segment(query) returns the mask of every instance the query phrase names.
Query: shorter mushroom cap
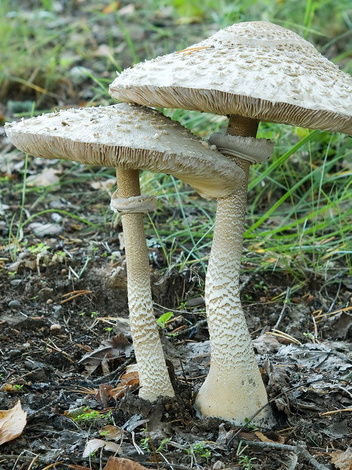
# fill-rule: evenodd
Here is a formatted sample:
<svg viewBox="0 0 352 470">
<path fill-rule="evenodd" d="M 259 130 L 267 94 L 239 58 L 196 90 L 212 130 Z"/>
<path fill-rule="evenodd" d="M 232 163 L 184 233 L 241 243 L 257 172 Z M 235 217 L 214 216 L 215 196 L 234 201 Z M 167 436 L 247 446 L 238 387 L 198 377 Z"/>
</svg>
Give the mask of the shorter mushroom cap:
<svg viewBox="0 0 352 470">
<path fill-rule="evenodd" d="M 6 132 L 11 142 L 18 148 L 27 153 L 37 156 L 52 159 L 68 159 L 91 165 L 146 170 L 171 174 L 189 184 L 202 196 L 206 198 L 224 197 L 232 193 L 244 179 L 244 173 L 239 167 L 207 144 L 174 121 L 155 110 L 138 106 L 122 103 L 112 106 L 64 110 L 5 125 Z"/>
</svg>

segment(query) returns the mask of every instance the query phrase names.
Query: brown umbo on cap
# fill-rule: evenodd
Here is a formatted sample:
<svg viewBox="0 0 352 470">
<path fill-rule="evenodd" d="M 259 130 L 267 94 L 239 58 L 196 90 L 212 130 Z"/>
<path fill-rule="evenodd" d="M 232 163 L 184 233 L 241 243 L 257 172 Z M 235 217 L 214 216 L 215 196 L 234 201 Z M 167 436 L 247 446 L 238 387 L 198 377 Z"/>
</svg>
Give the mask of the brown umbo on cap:
<svg viewBox="0 0 352 470">
<path fill-rule="evenodd" d="M 112 106 L 62 110 L 56 113 L 46 114 L 33 118 L 7 124 L 5 128 L 10 141 L 21 150 L 36 156 L 52 159 L 67 159 L 91 165 L 146 170 L 171 174 L 190 184 L 200 194 L 207 198 L 223 197 L 233 192 L 244 178 L 244 173 L 237 165 L 212 148 L 208 144 L 192 134 L 178 123 L 166 117 L 157 111 L 138 106 L 123 103 Z"/>
<path fill-rule="evenodd" d="M 218 32 L 209 38 L 184 50 L 141 63 L 122 72 L 110 86 L 110 94 L 118 100 L 160 107 L 178 108 L 208 112 L 225 115 L 235 114 L 258 120 L 283 123 L 324 130 L 337 131 L 352 135 L 352 77 L 344 72 L 318 52 L 314 46 L 293 32 L 274 24 L 259 21 L 235 24 Z"/>
</svg>

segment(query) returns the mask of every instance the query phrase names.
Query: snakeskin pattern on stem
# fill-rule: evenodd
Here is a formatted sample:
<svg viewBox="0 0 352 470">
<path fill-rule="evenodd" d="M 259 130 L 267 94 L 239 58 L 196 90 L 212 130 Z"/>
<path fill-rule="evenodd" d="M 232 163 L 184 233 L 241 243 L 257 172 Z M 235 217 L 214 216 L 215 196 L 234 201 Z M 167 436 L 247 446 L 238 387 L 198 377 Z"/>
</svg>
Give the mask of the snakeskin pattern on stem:
<svg viewBox="0 0 352 470">
<path fill-rule="evenodd" d="M 138 367 L 139 377 L 141 387 L 139 397 L 152 401 L 161 396 L 175 396 L 168 373 L 158 330 L 154 314 L 150 283 L 149 264 L 148 253 L 145 238 L 143 220 L 143 214 L 122 214 L 122 220 L 126 253 L 127 271 L 128 297 L 130 316 L 130 323 L 134 349 Z M 137 196 L 140 191 L 139 189 L 138 170 L 124 170 L 118 169 L 117 174 L 119 197 Z M 131 186 L 127 184 L 131 179 Z"/>
</svg>

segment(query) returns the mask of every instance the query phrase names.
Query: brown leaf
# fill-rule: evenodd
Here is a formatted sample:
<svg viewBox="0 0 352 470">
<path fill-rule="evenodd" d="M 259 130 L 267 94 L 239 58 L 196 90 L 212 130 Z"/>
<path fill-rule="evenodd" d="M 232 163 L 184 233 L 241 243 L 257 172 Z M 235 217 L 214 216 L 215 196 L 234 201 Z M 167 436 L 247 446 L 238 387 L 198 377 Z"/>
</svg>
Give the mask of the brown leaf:
<svg viewBox="0 0 352 470">
<path fill-rule="evenodd" d="M 99 387 L 99 391 L 98 389 L 95 393 L 96 399 L 101 402 L 104 408 L 107 408 L 111 397 L 110 393 L 113 387 L 109 384 L 100 384 Z"/>
<path fill-rule="evenodd" d="M 68 468 L 76 470 L 91 470 L 91 467 L 89 468 L 85 466 L 71 464 L 67 466 L 69 467 Z"/>
<path fill-rule="evenodd" d="M 133 364 L 126 367 L 126 373 L 121 376 L 118 382 L 117 387 L 113 388 L 109 393 L 115 400 L 124 396 L 127 390 L 139 385 L 139 378 L 137 364 Z"/>
<path fill-rule="evenodd" d="M 147 470 L 147 468 L 141 465 L 136 462 L 129 459 L 123 458 L 114 457 L 110 457 L 106 465 L 103 470 Z"/>
<path fill-rule="evenodd" d="M 119 6 L 119 2 L 115 2 L 117 1 L 113 2 L 112 2 L 107 6 L 103 8 L 102 13 L 107 14 L 113 13 L 118 10 Z"/>
<path fill-rule="evenodd" d="M 259 431 L 257 431 L 253 433 L 258 437 L 261 442 L 280 443 L 282 444 L 286 441 L 285 440 L 284 436 L 274 435 L 271 437 L 275 437 L 275 440 L 271 439 L 267 436 L 266 436 L 262 433 Z"/>
<path fill-rule="evenodd" d="M 347 448 L 346 452 L 341 451 L 337 451 L 330 453 L 331 458 L 331 462 L 335 465 L 336 468 L 340 470 L 352 470 L 352 448 Z"/>
<path fill-rule="evenodd" d="M 68 468 L 76 470 L 91 470 L 91 467 L 89 468 L 85 466 L 71 464 L 67 466 L 69 467 Z"/>
<path fill-rule="evenodd" d="M 107 439 L 110 440 L 121 440 L 123 433 L 120 428 L 117 427 L 112 425 L 106 425 L 98 432 Z"/>
<path fill-rule="evenodd" d="M 21 435 L 24 428 L 26 424 L 26 419 L 27 413 L 23 411 L 19 400 L 14 407 L 9 410 L 0 410 L 0 445 L 10 441 Z"/>
</svg>

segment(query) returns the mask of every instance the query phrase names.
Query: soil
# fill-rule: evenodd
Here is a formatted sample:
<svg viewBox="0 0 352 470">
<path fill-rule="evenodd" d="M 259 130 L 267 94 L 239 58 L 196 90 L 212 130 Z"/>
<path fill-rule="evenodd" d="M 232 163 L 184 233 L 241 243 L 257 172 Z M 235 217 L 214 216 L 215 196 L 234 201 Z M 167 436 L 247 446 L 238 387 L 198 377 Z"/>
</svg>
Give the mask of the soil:
<svg viewBox="0 0 352 470">
<path fill-rule="evenodd" d="M 243 277 L 243 301 L 249 327 L 253 333 L 254 345 L 277 421 L 274 429 L 256 429 L 249 424 L 243 430 L 219 419 L 200 419 L 193 408 L 194 396 L 205 378 L 209 365 L 209 343 L 204 312 L 202 275 L 194 270 L 168 271 L 160 248 L 149 235 L 152 282 L 157 317 L 170 310 L 174 315 L 161 330 L 166 355 L 172 366 L 177 398 L 151 404 L 138 399 L 138 381 L 133 370 L 134 358 L 129 329 L 124 254 L 119 223 L 114 228 L 111 222 L 97 230 L 64 216 L 55 226 L 61 228 L 60 235 L 37 237 L 34 232 L 37 227 L 26 225 L 15 257 L 8 244 L 2 247 L 2 268 L 0 272 L 1 375 L 2 385 L 0 396 L 1 409 L 11 409 L 19 400 L 27 414 L 27 424 L 21 436 L 1 446 L 0 469 L 12 469 L 45 468 L 58 461 L 54 468 L 102 468 L 111 454 L 106 450 L 99 450 L 90 458 L 81 456 L 88 441 L 102 438 L 100 432 L 107 424 L 118 429 L 118 455 L 143 464 L 146 468 L 252 468 L 275 469 L 345 468 L 331 465 L 332 452 L 345 452 L 351 444 L 352 371 L 351 348 L 352 320 L 348 310 L 318 318 L 319 311 L 334 313 L 341 306 L 350 306 L 352 294 L 350 284 L 324 286 L 318 275 L 285 303 L 285 293 L 294 280 L 286 273 L 246 273 Z M 99 204 L 100 214 L 94 206 L 87 204 L 93 191 L 82 183 L 79 189 L 68 184 L 63 192 L 50 194 L 36 208 L 37 212 L 56 206 L 84 207 L 85 219 L 94 221 L 101 216 L 103 201 L 108 198 L 103 195 Z M 21 201 L 21 192 L 13 192 L 2 200 L 10 207 L 9 213 L 16 213 Z M 296 448 L 297 444 L 307 446 L 310 455 L 325 466 L 315 466 Z M 39 195 L 29 192 L 26 202 L 28 216 Z M 11 236 L 9 220 L 1 224 L 3 240 Z M 37 216 L 35 220 L 44 225 L 51 223 L 51 213 Z M 32 159 L 29 171 L 39 171 L 40 159 Z M 266 334 L 274 327 L 290 336 Z M 268 447 L 254 447 L 258 441 Z M 91 409 L 99 413 L 90 418 Z M 293 446 L 289 453 L 283 445 Z M 128 392 L 122 386 L 127 379 Z M 289 466 L 299 456 L 295 467 Z M 313 333 L 317 322 L 317 336 Z"/>
<path fill-rule="evenodd" d="M 108 193 L 92 187 L 85 175 L 99 170 L 78 167 L 68 172 L 72 165 L 30 158 L 28 169 L 29 175 L 40 175 L 45 168 L 54 169 L 61 177 L 59 191 L 28 191 L 24 206 L 24 221 L 35 215 L 35 219 L 22 227 L 19 222 L 22 202 L 23 155 L 14 153 L 3 132 L 1 138 L 3 188 L 0 208 L 3 218 L 0 222 L 1 247 L 0 258 L 0 341 L 1 363 L 0 410 L 11 409 L 19 400 L 27 415 L 27 424 L 21 436 L 1 446 L 0 469 L 102 469 L 112 455 L 128 459 L 130 467 L 122 467 L 121 461 L 115 460 L 116 468 L 138 469 L 137 462 L 147 468 L 184 469 L 330 469 L 346 470 L 352 468 L 352 318 L 351 313 L 352 285 L 345 281 L 327 284 L 319 273 L 307 277 L 300 290 L 290 293 L 290 287 L 297 282 L 288 272 L 257 272 L 244 260 L 242 281 L 243 305 L 256 352 L 277 424 L 273 429 L 257 428 L 250 423 L 240 428 L 220 419 L 202 419 L 197 415 L 193 406 L 195 396 L 209 369 L 209 344 L 203 301 L 204 273 L 188 266 L 181 271 L 169 269 L 159 242 L 149 233 L 151 275 L 156 315 L 172 312 L 174 316 L 160 328 L 166 355 L 177 394 L 175 399 L 162 399 L 152 404 L 138 398 L 138 382 L 128 321 L 125 263 L 121 225 L 107 214 L 109 203 Z M 110 446 L 94 450 L 94 439 L 100 439 Z M 77 210 L 81 218 L 76 220 L 66 214 Z M 165 214 L 159 218 L 161 226 L 171 214 Z M 11 117 L 6 105 L 5 114 Z"/>
</svg>

